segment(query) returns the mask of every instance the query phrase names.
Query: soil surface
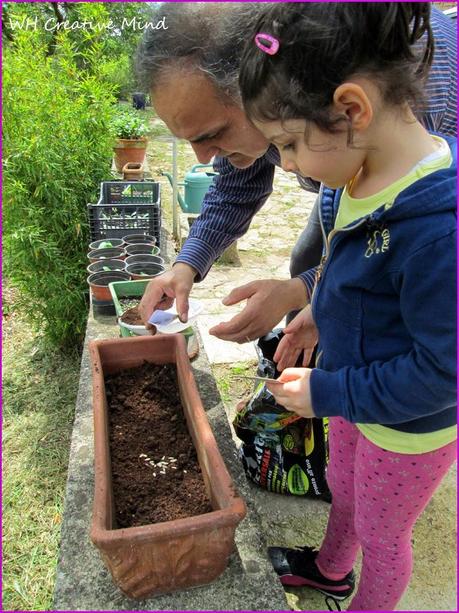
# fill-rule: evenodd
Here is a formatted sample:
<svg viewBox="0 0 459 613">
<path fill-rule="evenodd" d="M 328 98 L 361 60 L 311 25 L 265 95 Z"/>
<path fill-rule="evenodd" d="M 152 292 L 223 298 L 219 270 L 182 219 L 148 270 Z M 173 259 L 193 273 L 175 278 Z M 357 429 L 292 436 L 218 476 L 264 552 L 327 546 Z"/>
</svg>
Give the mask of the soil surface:
<svg viewBox="0 0 459 613">
<path fill-rule="evenodd" d="M 213 510 L 209 500 L 191 437 L 188 431 L 179 395 L 175 365 L 168 364 L 162 366 L 145 363 L 141 366 L 106 376 L 106 391 L 109 410 L 109 429 L 113 484 L 117 527 L 139 526 L 203 514 Z"/>
<path fill-rule="evenodd" d="M 138 307 L 134 307 L 126 310 L 121 316 L 121 321 L 127 324 L 132 325 L 143 325 L 143 321 L 140 315 Z"/>
<path fill-rule="evenodd" d="M 123 309 L 123 311 L 124 311 L 130 308 L 138 306 L 141 300 L 141 296 L 135 296 L 137 297 L 132 297 L 120 298 L 119 301 L 120 305 Z"/>
</svg>

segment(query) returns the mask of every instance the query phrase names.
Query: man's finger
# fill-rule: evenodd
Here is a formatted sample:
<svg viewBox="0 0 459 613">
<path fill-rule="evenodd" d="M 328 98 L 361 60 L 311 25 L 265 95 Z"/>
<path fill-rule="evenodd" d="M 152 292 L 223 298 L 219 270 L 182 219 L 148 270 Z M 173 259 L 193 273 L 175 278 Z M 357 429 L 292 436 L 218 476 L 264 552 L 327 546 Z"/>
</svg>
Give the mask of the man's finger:
<svg viewBox="0 0 459 613">
<path fill-rule="evenodd" d="M 212 327 L 209 331 L 210 334 L 214 335 L 223 340 L 233 341 L 238 342 L 242 339 L 242 342 L 247 342 L 247 332 L 249 328 L 248 325 L 250 319 L 248 320 L 245 310 L 236 315 L 230 320 L 227 322 L 223 322 Z"/>
<path fill-rule="evenodd" d="M 177 291 L 176 296 L 176 308 L 179 318 L 181 322 L 186 323 L 188 320 L 189 304 L 188 300 L 189 292 L 183 291 Z"/>
<path fill-rule="evenodd" d="M 226 306 L 230 306 L 236 304 L 241 301 L 250 297 L 254 292 L 254 287 L 253 289 L 254 281 L 249 283 L 233 289 L 228 295 L 223 298 L 222 303 Z"/>
</svg>

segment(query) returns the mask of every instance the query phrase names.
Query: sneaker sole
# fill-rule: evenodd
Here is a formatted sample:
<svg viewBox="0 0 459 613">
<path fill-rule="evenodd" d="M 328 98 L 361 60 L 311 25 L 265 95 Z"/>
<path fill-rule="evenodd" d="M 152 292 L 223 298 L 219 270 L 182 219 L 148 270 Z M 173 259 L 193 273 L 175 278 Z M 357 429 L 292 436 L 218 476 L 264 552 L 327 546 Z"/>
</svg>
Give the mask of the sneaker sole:
<svg viewBox="0 0 459 613">
<path fill-rule="evenodd" d="M 343 595 L 340 591 L 329 591 L 327 586 L 308 580 L 303 577 L 296 575 L 283 575 L 285 576 L 279 577 L 282 585 L 293 587 L 309 587 L 315 589 L 325 595 L 330 596 L 340 601 L 344 600 L 349 597 L 350 594 Z M 350 590 L 350 586 L 343 586 L 342 591 Z"/>
</svg>

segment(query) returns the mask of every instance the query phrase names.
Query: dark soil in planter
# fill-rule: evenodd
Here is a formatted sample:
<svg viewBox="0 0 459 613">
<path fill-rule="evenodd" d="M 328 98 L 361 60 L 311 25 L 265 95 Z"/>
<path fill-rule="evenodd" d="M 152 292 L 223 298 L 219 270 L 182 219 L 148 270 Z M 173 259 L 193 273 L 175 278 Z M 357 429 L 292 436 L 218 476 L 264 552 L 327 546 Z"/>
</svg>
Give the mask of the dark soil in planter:
<svg viewBox="0 0 459 613">
<path fill-rule="evenodd" d="M 192 440 L 187 428 L 180 401 L 175 366 L 171 364 L 159 365 L 145 363 L 141 366 L 106 376 L 105 380 L 110 424 L 110 448 L 117 527 L 139 526 L 203 514 L 212 511 Z"/>
</svg>

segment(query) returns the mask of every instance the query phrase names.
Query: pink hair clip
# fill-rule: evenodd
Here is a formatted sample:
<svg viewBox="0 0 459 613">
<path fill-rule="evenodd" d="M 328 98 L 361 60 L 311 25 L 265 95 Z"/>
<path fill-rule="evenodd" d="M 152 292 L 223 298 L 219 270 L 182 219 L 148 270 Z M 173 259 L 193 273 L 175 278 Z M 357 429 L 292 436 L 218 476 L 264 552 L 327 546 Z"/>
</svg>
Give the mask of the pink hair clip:
<svg viewBox="0 0 459 613">
<path fill-rule="evenodd" d="M 279 41 L 274 37 L 268 34 L 264 33 L 258 33 L 255 37 L 255 43 L 259 49 L 268 54 L 273 55 L 277 53 L 279 49 Z"/>
</svg>

